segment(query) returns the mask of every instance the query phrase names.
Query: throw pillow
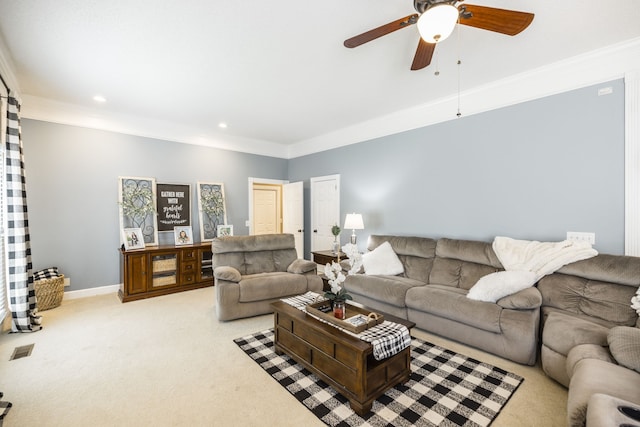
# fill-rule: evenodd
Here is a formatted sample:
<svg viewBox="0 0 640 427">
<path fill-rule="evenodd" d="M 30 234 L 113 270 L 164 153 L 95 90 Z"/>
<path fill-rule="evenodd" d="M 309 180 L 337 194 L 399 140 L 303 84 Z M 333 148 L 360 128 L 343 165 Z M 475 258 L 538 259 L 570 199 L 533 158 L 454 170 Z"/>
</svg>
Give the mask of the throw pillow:
<svg viewBox="0 0 640 427">
<path fill-rule="evenodd" d="M 33 280 L 36 281 L 43 280 L 60 276 L 57 266 L 44 269 L 40 270 L 33 273 Z"/>
<path fill-rule="evenodd" d="M 619 365 L 640 372 L 640 329 L 634 327 L 622 326 L 618 326 L 610 329 L 607 336 L 607 340 L 609 345 L 609 349 L 613 357 Z"/>
<path fill-rule="evenodd" d="M 470 299 L 489 302 L 495 302 L 504 297 L 515 293 L 521 290 L 531 287 L 536 282 L 537 278 L 535 273 L 528 271 L 521 271 L 513 270 L 511 271 L 500 271 L 483 276 L 468 292 L 467 297 Z"/>
<path fill-rule="evenodd" d="M 404 269 L 403 265 L 394 251 L 389 242 L 384 242 L 372 251 L 367 253 L 362 256 L 362 261 L 364 269 L 366 275 L 398 275 L 403 273 Z"/>
</svg>

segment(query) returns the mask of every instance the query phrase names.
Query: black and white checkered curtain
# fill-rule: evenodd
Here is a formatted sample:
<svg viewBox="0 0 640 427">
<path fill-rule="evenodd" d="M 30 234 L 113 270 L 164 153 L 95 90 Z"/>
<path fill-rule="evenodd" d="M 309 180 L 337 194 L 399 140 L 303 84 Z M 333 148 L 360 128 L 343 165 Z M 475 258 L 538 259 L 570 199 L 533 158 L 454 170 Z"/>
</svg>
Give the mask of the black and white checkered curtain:
<svg viewBox="0 0 640 427">
<path fill-rule="evenodd" d="M 36 300 L 32 272 L 31 250 L 28 221 L 23 149 L 21 135 L 20 118 L 19 114 L 20 108 L 19 102 L 14 98 L 8 97 L 5 160 L 6 188 L 5 201 L 7 221 L 7 253 L 9 293 L 9 308 L 12 314 L 12 331 L 17 332 L 39 331 L 41 319 L 37 314 Z"/>
</svg>

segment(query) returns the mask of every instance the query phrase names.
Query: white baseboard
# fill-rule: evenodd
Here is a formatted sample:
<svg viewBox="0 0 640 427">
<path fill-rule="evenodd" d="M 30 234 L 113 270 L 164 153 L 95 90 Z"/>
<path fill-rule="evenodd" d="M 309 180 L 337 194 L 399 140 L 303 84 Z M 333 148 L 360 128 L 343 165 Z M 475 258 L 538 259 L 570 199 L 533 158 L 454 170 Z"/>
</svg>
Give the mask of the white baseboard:
<svg viewBox="0 0 640 427">
<path fill-rule="evenodd" d="M 68 291 L 64 293 L 64 299 L 68 300 L 108 294 L 113 293 L 117 293 L 120 288 L 121 284 L 111 285 L 98 287 L 79 290 L 73 291 Z"/>
</svg>

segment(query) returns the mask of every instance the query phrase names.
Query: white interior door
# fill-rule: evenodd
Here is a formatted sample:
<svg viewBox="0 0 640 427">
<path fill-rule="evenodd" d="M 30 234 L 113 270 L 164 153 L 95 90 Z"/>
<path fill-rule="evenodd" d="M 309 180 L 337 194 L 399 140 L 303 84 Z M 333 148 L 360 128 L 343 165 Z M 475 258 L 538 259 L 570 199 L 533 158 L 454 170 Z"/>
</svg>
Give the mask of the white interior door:
<svg viewBox="0 0 640 427">
<path fill-rule="evenodd" d="M 283 233 L 289 233 L 294 235 L 298 258 L 304 258 L 304 208 L 303 203 L 304 199 L 303 190 L 303 181 L 291 183 L 282 185 L 283 193 Z"/>
<path fill-rule="evenodd" d="M 311 178 L 310 194 L 311 196 L 311 251 L 324 250 L 331 250 L 334 237 L 331 232 L 331 228 L 335 225 L 340 225 L 340 175 L 331 175 L 329 176 Z"/>
</svg>

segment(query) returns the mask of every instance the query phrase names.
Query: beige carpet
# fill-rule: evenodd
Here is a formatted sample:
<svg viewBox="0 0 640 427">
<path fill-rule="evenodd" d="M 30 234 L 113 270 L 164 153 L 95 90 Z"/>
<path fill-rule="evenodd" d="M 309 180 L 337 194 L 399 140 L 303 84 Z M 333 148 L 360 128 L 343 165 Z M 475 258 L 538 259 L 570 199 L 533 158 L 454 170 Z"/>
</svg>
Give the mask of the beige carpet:
<svg viewBox="0 0 640 427">
<path fill-rule="evenodd" d="M 44 330 L 31 334 L 1 334 L 0 339 L 0 390 L 13 407 L 5 419 L 3 427 L 76 426 L 324 426 L 321 422 L 238 348 L 233 342 L 235 338 L 272 327 L 272 315 L 223 323 L 216 320 L 213 287 L 168 296 L 122 304 L 115 294 L 67 301 L 61 307 L 43 312 Z M 415 336 L 503 368 L 522 376 L 526 379 L 491 427 L 536 426 L 565 426 L 566 390 L 545 376 L 539 367 L 522 366 L 414 329 Z M 9 361 L 15 347 L 35 343 L 31 357 Z"/>
</svg>

